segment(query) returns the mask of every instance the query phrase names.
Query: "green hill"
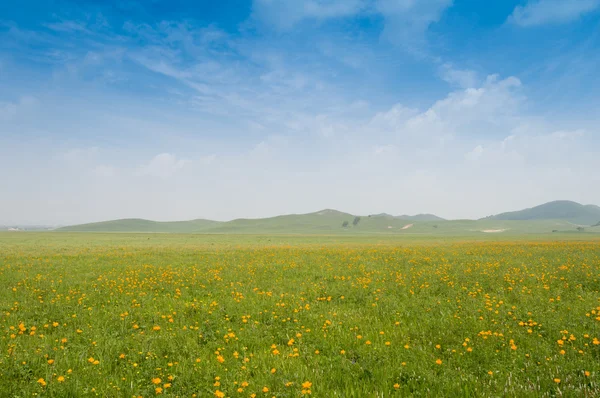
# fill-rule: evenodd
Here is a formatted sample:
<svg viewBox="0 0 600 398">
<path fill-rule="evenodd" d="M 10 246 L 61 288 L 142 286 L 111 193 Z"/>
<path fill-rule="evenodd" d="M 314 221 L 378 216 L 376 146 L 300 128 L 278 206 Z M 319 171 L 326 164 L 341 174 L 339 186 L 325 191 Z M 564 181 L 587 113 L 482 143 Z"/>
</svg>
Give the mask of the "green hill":
<svg viewBox="0 0 600 398">
<path fill-rule="evenodd" d="M 442 221 L 446 220 L 442 218 L 432 214 L 418 214 L 413 216 L 407 215 L 403 215 L 395 217 L 402 220 L 417 221 Z"/>
<path fill-rule="evenodd" d="M 221 222 L 201 219 L 188 221 L 160 222 L 141 219 L 125 219 L 86 224 L 60 228 L 57 231 L 74 232 L 137 232 L 160 233 L 203 233 L 226 234 L 288 234 L 367 235 L 420 235 L 424 236 L 465 235 L 485 235 L 494 236 L 562 232 L 584 232 L 577 228 L 583 224 L 586 232 L 600 233 L 600 208 L 596 206 L 584 206 L 574 202 L 558 201 L 517 212 L 505 213 L 478 220 L 445 220 L 430 214 L 422 214 L 414 216 L 393 216 L 385 213 L 366 216 L 358 216 L 330 209 L 306 214 L 294 214 L 255 219 L 238 219 L 226 222 Z M 595 227 L 588 227 L 599 224 Z"/>
<path fill-rule="evenodd" d="M 201 232 L 221 223 L 220 222 L 209 220 L 200 219 L 188 221 L 162 222 L 153 221 L 142 219 L 121 219 L 116 220 L 92 223 L 64 227 L 57 229 L 57 231 L 72 232 L 126 232 L 187 233 Z"/>
<path fill-rule="evenodd" d="M 500 220 L 530 221 L 535 220 L 561 220 L 570 222 L 574 224 L 588 226 L 597 224 L 600 220 L 600 207 L 593 205 L 584 205 L 570 201 L 556 201 L 530 208 L 518 211 L 503 213 L 485 219 Z"/>
</svg>

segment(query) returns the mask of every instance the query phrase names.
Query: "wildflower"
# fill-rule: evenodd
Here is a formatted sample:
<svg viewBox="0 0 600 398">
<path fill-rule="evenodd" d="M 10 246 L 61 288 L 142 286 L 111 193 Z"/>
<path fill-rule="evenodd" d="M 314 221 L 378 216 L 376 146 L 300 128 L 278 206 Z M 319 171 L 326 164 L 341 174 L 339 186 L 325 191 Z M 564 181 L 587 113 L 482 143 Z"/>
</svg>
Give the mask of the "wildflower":
<svg viewBox="0 0 600 398">
<path fill-rule="evenodd" d="M 58 382 L 60 383 L 65 381 L 65 380 L 64 376 L 59 376 L 57 379 Z"/>
<path fill-rule="evenodd" d="M 41 378 L 37 380 L 37 384 L 38 382 L 42 387 L 43 385 L 43 387 L 47 385 L 46 381 L 42 378 Z"/>
<path fill-rule="evenodd" d="M 161 387 L 156 387 L 155 390 L 155 392 L 157 395 L 162 394 L 163 390 Z"/>
<path fill-rule="evenodd" d="M 157 377 L 158 378 L 153 378 L 152 381 L 153 384 L 157 385 L 161 383 L 162 381 L 161 379 Z"/>
<path fill-rule="evenodd" d="M 152 330 L 155 331 L 160 331 L 161 329 L 161 327 L 157 325 L 153 326 Z"/>
<path fill-rule="evenodd" d="M 218 398 L 223 398 L 225 397 L 225 393 L 221 392 L 223 391 L 218 390 L 216 391 L 215 392 L 215 396 Z"/>
<path fill-rule="evenodd" d="M 397 383 L 396 383 L 392 386 L 396 389 L 399 389 L 400 385 Z"/>
<path fill-rule="evenodd" d="M 438 359 L 435 361 L 437 365 L 441 365 L 442 364 L 442 360 L 440 359 Z"/>
<path fill-rule="evenodd" d="M 554 378 L 553 381 L 558 384 L 561 382 L 561 379 L 557 378 Z"/>
<path fill-rule="evenodd" d="M 265 386 L 264 388 L 263 386 L 262 392 L 265 393 L 269 392 L 269 388 Z"/>
</svg>

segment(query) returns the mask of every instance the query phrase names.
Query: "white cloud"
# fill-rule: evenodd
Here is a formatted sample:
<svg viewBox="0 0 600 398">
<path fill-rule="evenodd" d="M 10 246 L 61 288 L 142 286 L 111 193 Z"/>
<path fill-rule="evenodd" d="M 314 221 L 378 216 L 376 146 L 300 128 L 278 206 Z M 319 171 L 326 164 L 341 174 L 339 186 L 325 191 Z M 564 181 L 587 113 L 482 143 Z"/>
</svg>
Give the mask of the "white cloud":
<svg viewBox="0 0 600 398">
<path fill-rule="evenodd" d="M 306 19 L 310 19 L 319 21 L 327 19 L 345 17 L 355 15 L 366 7 L 366 0 L 254 0 L 253 7 L 253 17 L 279 30 L 288 30 L 292 28 L 300 22 Z"/>
<path fill-rule="evenodd" d="M 422 40 L 423 34 L 431 24 L 438 21 L 445 10 L 453 5 L 453 0 L 254 0 L 253 7 L 253 18 L 278 30 L 289 31 L 304 20 L 322 21 L 328 19 L 350 17 L 360 14 L 381 14 L 385 20 L 385 28 L 382 36 L 393 43 L 409 47 Z M 351 65 L 357 65 L 357 60 L 348 58 L 340 60 Z"/>
<path fill-rule="evenodd" d="M 454 0 L 376 0 L 375 5 L 376 10 L 384 16 L 385 20 L 385 28 L 383 34 L 384 37 L 394 44 L 411 47 L 423 40 L 423 35 L 432 23 L 438 22 L 445 10 L 452 6 Z"/>
<path fill-rule="evenodd" d="M 520 26 L 527 27 L 548 24 L 554 24 L 567 23 L 575 20 L 586 14 L 596 10 L 600 7 L 600 0 L 530 0 L 525 6 L 517 6 L 509 18 L 508 21 Z"/>
<path fill-rule="evenodd" d="M 478 77 L 476 72 L 471 70 L 466 70 L 456 69 L 453 65 L 449 63 L 444 63 L 440 68 L 439 72 L 442 79 L 451 85 L 463 88 L 470 88 L 475 87 L 478 83 Z"/>
<path fill-rule="evenodd" d="M 170 177 L 185 167 L 190 162 L 183 159 L 178 159 L 175 155 L 168 153 L 163 153 L 157 155 L 147 164 L 139 168 L 136 174 L 142 176 L 148 176 L 164 178 Z"/>
</svg>

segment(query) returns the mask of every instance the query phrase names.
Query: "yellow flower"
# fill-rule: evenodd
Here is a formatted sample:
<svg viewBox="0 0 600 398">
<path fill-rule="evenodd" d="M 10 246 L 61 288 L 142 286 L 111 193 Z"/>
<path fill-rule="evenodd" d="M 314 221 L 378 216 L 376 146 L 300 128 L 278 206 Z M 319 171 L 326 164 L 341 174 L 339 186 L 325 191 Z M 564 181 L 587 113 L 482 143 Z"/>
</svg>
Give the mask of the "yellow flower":
<svg viewBox="0 0 600 398">
<path fill-rule="evenodd" d="M 274 368 L 272 368 L 271 371 L 272 374 L 276 373 L 276 369 Z"/>
<path fill-rule="evenodd" d="M 155 393 L 158 394 L 162 394 L 163 390 L 161 387 L 156 387 L 155 389 Z"/>
<path fill-rule="evenodd" d="M 38 382 L 41 386 L 45 386 L 47 385 L 46 381 L 42 378 L 41 378 L 37 380 L 37 384 Z"/>
<path fill-rule="evenodd" d="M 157 377 L 158 378 L 153 378 L 152 381 L 153 384 L 157 385 L 161 383 L 162 381 L 161 379 Z"/>
<path fill-rule="evenodd" d="M 65 380 L 64 376 L 59 376 L 57 379 L 58 382 L 64 382 Z"/>
<path fill-rule="evenodd" d="M 218 355 L 217 358 L 216 358 L 219 363 L 224 363 L 225 361 L 224 357 L 222 355 Z"/>
<path fill-rule="evenodd" d="M 553 381 L 558 384 L 559 383 L 561 382 L 561 379 L 557 378 L 554 378 Z"/>
<path fill-rule="evenodd" d="M 493 373 L 492 371 L 488 371 L 488 373 L 490 376 L 494 374 Z"/>
<path fill-rule="evenodd" d="M 589 371 L 585 371 L 584 374 L 587 378 L 588 377 L 590 376 L 590 372 Z"/>
<path fill-rule="evenodd" d="M 52 365 L 54 362 L 54 360 L 52 359 L 50 359 L 46 362 L 50 365 Z"/>
<path fill-rule="evenodd" d="M 399 389 L 400 385 L 397 383 L 392 386 L 396 389 Z"/>
<path fill-rule="evenodd" d="M 154 326 L 153 326 L 152 330 L 157 331 L 158 331 L 162 328 L 160 326 L 156 325 Z"/>
<path fill-rule="evenodd" d="M 221 392 L 223 391 L 218 390 L 216 391 L 215 392 L 215 396 L 218 398 L 223 398 L 225 397 L 225 393 Z"/>
<path fill-rule="evenodd" d="M 310 381 L 306 381 L 302 383 L 302 388 L 304 389 L 308 389 L 312 387 L 312 383 Z"/>
<path fill-rule="evenodd" d="M 269 392 L 269 388 L 265 386 L 264 388 L 263 386 L 262 392 L 265 393 Z"/>
<path fill-rule="evenodd" d="M 437 363 L 435 364 L 441 365 L 442 364 L 442 360 L 441 359 L 437 359 L 435 362 Z"/>
</svg>

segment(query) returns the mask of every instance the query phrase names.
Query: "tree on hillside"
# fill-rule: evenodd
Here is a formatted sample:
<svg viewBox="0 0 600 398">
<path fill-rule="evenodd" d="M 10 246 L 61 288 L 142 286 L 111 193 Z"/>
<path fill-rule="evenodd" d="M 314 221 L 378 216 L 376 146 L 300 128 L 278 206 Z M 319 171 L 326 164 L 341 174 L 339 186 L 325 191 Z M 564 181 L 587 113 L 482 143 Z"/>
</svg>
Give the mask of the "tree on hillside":
<svg viewBox="0 0 600 398">
<path fill-rule="evenodd" d="M 342 225 L 343 229 L 344 228 L 348 227 L 349 223 L 348 221 L 344 221 Z"/>
<path fill-rule="evenodd" d="M 585 231 L 585 228 L 580 226 L 581 227 L 577 227 L 577 231 L 581 232 Z"/>
<path fill-rule="evenodd" d="M 353 221 L 353 226 L 359 225 L 357 224 L 360 222 L 361 218 L 358 216 L 356 216 Z"/>
</svg>

